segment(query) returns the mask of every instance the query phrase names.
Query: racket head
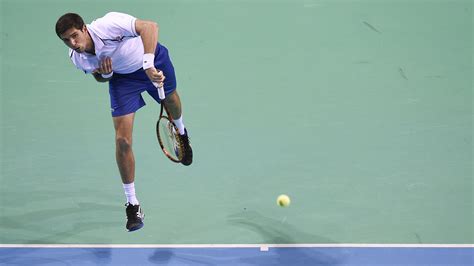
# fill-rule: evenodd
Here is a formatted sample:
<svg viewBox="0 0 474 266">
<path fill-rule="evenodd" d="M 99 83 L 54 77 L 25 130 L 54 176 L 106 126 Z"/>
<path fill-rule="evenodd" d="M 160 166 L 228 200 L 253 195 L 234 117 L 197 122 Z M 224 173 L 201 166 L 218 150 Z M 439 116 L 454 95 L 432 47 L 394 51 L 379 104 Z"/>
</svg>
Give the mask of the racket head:
<svg viewBox="0 0 474 266">
<path fill-rule="evenodd" d="M 159 144 L 164 154 L 172 161 L 177 163 L 181 162 L 184 155 L 184 147 L 179 136 L 179 132 L 177 128 L 173 122 L 167 116 L 161 115 L 157 122 L 156 127 L 156 131 Z"/>
</svg>

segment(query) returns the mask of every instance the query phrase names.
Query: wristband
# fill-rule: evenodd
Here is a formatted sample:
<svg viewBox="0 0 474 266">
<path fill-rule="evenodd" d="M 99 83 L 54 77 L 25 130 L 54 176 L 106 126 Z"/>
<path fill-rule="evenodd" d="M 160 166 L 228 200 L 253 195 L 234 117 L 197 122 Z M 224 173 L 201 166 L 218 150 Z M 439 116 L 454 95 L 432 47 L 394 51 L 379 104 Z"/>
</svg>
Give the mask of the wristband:
<svg viewBox="0 0 474 266">
<path fill-rule="evenodd" d="M 154 67 L 154 59 L 155 55 L 151 53 L 148 53 L 143 55 L 143 69 L 145 70 L 149 68 Z"/>
<path fill-rule="evenodd" d="M 113 70 L 111 73 L 107 74 L 101 74 L 102 77 L 106 79 L 107 79 L 113 76 Z"/>
</svg>

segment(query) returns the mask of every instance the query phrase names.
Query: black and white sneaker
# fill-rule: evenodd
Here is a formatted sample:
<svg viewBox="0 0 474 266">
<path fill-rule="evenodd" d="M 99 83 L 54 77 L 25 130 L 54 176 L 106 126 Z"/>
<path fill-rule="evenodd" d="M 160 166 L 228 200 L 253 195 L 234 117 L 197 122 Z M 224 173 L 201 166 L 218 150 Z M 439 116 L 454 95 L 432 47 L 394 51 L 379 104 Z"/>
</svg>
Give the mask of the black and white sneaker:
<svg viewBox="0 0 474 266">
<path fill-rule="evenodd" d="M 137 230 L 143 227 L 144 225 L 143 221 L 144 217 L 144 215 L 143 211 L 140 206 L 141 205 L 133 205 L 129 203 L 128 203 L 124 206 L 126 206 L 126 213 L 127 219 L 126 228 L 129 232 Z"/>
<path fill-rule="evenodd" d="M 185 134 L 183 135 L 179 135 L 181 139 L 181 142 L 184 148 L 184 153 L 181 163 L 186 166 L 192 164 L 193 158 L 193 152 L 191 147 L 190 144 L 187 130 L 185 128 Z"/>
</svg>

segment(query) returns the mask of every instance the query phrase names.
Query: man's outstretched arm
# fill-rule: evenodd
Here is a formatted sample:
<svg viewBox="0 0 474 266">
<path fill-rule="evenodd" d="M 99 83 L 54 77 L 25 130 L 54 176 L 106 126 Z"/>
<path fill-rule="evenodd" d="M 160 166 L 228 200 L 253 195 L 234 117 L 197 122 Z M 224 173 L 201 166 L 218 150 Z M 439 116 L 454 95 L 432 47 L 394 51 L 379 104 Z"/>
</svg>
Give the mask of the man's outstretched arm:
<svg viewBox="0 0 474 266">
<path fill-rule="evenodd" d="M 158 24 L 152 21 L 148 21 L 142 20 L 137 19 L 135 23 L 136 31 L 138 35 L 140 35 L 144 46 L 143 67 L 149 79 L 156 84 L 161 87 L 163 86 L 163 82 L 165 78 L 162 71 L 156 69 L 154 65 L 155 50 L 158 42 L 158 33 L 159 29 Z"/>
</svg>

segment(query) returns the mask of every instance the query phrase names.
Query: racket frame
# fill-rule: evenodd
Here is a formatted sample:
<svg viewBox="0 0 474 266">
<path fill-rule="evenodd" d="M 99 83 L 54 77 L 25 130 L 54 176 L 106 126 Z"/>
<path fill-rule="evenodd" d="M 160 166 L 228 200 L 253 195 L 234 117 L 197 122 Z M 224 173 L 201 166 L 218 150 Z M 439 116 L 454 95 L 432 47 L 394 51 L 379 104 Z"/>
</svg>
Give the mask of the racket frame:
<svg viewBox="0 0 474 266">
<path fill-rule="evenodd" d="M 166 149 L 162 140 L 162 137 L 160 133 L 160 127 L 161 123 L 166 122 L 164 121 L 170 122 L 174 130 L 177 134 L 179 131 L 174 122 L 169 112 L 164 103 L 165 95 L 163 87 L 159 87 L 155 82 L 154 84 L 157 88 L 160 100 L 160 105 L 161 105 L 159 118 L 156 124 L 156 132 L 158 141 L 161 148 L 166 157 L 168 157 L 172 161 L 176 163 L 180 163 L 183 158 L 183 154 L 184 147 L 179 136 L 176 139 L 177 144 L 178 148 L 178 159 L 174 158 Z M 167 115 L 163 115 L 165 110 Z"/>
</svg>

